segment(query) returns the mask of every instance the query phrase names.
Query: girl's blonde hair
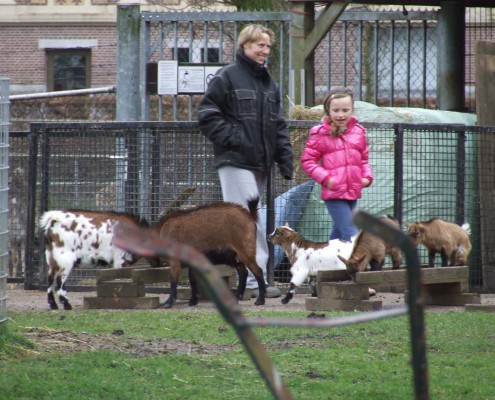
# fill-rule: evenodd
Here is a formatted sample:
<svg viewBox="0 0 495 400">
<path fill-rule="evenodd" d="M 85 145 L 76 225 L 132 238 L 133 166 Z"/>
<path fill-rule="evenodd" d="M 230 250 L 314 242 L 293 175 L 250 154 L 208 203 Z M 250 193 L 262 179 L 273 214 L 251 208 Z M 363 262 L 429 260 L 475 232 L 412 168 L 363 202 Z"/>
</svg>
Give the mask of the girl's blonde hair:
<svg viewBox="0 0 495 400">
<path fill-rule="evenodd" d="M 241 31 L 238 38 L 237 45 L 238 49 L 243 49 L 243 46 L 247 43 L 253 43 L 259 41 L 262 37 L 263 34 L 267 34 L 270 38 L 272 45 L 275 39 L 275 33 L 271 29 L 259 24 L 250 24 L 245 27 Z"/>
<path fill-rule="evenodd" d="M 331 88 L 324 101 L 323 106 L 324 104 L 324 109 L 325 115 L 329 116 L 329 109 L 331 101 L 335 99 L 346 97 L 350 96 L 353 103 L 354 103 L 354 95 L 352 89 L 347 87 L 341 86 L 336 86 Z"/>
</svg>

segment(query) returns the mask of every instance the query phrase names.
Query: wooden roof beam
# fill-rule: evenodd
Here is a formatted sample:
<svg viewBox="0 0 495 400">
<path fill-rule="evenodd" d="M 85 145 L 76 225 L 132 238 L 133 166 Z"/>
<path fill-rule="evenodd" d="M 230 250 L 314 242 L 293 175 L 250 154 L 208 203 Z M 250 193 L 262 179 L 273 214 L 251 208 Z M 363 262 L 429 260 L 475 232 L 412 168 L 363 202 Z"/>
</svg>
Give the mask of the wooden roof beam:
<svg viewBox="0 0 495 400">
<path fill-rule="evenodd" d="M 324 10 L 318 18 L 314 27 L 306 38 L 304 47 L 305 49 L 304 58 L 308 58 L 316 48 L 337 21 L 346 8 L 353 0 L 338 0 L 326 5 Z"/>
</svg>

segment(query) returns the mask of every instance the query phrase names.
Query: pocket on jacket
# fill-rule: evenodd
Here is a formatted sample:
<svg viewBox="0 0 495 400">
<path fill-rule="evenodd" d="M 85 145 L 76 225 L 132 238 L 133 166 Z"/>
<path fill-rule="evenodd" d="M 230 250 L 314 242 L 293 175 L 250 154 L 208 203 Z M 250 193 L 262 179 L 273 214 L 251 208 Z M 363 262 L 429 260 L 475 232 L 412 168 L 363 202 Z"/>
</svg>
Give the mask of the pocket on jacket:
<svg viewBox="0 0 495 400">
<path fill-rule="evenodd" d="M 235 114 L 241 119 L 256 119 L 256 94 L 253 90 L 239 89 L 233 91 L 233 105 L 235 109 Z"/>
<path fill-rule="evenodd" d="M 279 116 L 280 108 L 280 104 L 277 99 L 276 92 L 268 92 L 267 94 L 267 98 L 269 114 L 269 118 L 272 122 L 278 120 Z"/>
</svg>

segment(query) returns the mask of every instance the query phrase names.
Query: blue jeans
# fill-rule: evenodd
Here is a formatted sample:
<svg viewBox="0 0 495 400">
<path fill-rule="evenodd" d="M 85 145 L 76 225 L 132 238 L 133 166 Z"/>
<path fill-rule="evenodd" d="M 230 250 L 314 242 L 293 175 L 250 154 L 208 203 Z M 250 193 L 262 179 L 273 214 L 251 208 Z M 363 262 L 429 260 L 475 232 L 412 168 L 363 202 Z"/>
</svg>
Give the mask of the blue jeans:
<svg viewBox="0 0 495 400">
<path fill-rule="evenodd" d="M 326 207 L 333 221 L 333 228 L 329 239 L 340 239 L 346 241 L 350 241 L 352 236 L 355 236 L 358 232 L 358 230 L 352 222 L 352 214 L 357 204 L 357 200 L 325 200 Z"/>
</svg>

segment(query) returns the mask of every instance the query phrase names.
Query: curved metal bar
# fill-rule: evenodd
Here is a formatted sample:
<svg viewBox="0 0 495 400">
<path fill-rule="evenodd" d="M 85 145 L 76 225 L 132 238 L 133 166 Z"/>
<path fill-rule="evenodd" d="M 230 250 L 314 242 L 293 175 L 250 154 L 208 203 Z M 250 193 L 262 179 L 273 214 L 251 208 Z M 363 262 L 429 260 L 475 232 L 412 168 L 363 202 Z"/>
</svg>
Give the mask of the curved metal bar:
<svg viewBox="0 0 495 400">
<path fill-rule="evenodd" d="M 232 325 L 275 399 L 288 400 L 292 398 L 279 371 L 271 361 L 266 350 L 251 329 L 234 296 L 219 273 L 207 259 L 204 255 L 190 246 L 154 234 L 149 230 L 141 229 L 127 224 L 119 223 L 114 229 L 114 244 L 129 251 L 145 257 L 162 256 L 179 260 L 197 272 L 197 278 L 205 292 L 213 301 L 225 320 Z"/>
<path fill-rule="evenodd" d="M 279 371 L 271 361 L 262 344 L 253 333 L 252 326 L 316 327 L 335 327 L 404 315 L 409 310 L 414 378 L 415 396 L 417 400 L 429 400 L 425 343 L 423 303 L 421 299 L 422 285 L 417 251 L 402 232 L 382 223 L 376 218 L 364 212 L 360 211 L 355 214 L 355 223 L 362 228 L 392 244 L 399 246 L 405 253 L 407 267 L 409 296 L 407 306 L 373 312 L 367 312 L 347 317 L 328 319 L 309 318 L 304 320 L 284 319 L 245 318 L 233 294 L 219 273 L 201 253 L 191 247 L 166 238 L 160 237 L 150 231 L 121 223 L 117 225 L 114 231 L 114 243 L 118 246 L 139 255 L 147 257 L 160 256 L 177 259 L 197 272 L 197 277 L 204 291 L 213 301 L 225 320 L 232 325 L 275 399 L 287 400 L 292 398 Z"/>
<path fill-rule="evenodd" d="M 407 301 L 409 308 L 409 316 L 411 340 L 415 395 L 415 399 L 420 400 L 428 400 L 429 398 L 426 350 L 425 328 L 424 317 L 424 308 L 422 294 L 423 287 L 421 277 L 419 259 L 417 251 L 408 238 L 403 232 L 383 223 L 378 219 L 367 213 L 362 211 L 357 211 L 354 216 L 354 221 L 357 226 L 381 238 L 386 242 L 400 247 L 404 254 L 406 259 L 406 263 L 408 280 L 408 297 Z"/>
</svg>

